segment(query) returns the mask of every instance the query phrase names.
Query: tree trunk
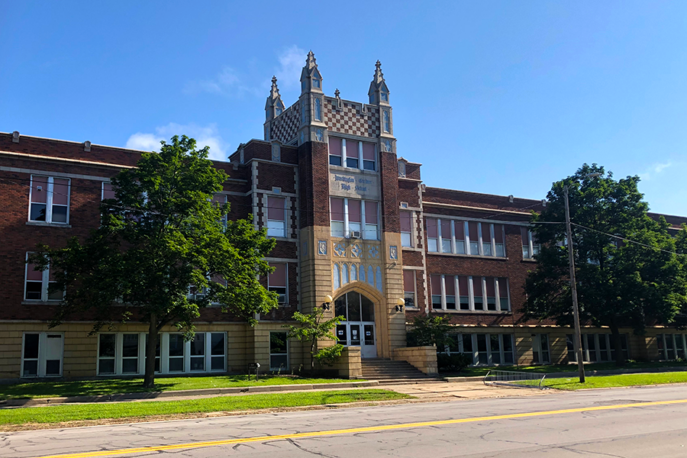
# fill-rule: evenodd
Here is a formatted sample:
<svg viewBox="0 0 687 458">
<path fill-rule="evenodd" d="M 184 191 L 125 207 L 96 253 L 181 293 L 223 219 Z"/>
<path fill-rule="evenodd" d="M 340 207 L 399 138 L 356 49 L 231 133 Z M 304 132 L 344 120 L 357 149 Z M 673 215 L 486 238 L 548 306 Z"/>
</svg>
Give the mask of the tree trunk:
<svg viewBox="0 0 687 458">
<path fill-rule="evenodd" d="M 621 335 L 617 326 L 618 325 L 611 325 L 610 327 L 612 334 L 612 344 L 615 351 L 615 361 L 617 366 L 623 366 L 625 363 L 624 355 L 622 349 Z"/>
<path fill-rule="evenodd" d="M 157 320 L 155 314 L 151 314 L 150 319 L 149 330 L 147 342 L 145 368 L 144 382 L 143 385 L 146 388 L 153 388 L 154 386 L 156 352 L 159 336 L 157 325 Z"/>
<path fill-rule="evenodd" d="M 314 357 L 315 353 L 315 349 L 317 341 L 315 340 L 313 340 L 311 344 L 311 372 L 314 372 L 315 366 L 315 361 Z"/>
</svg>

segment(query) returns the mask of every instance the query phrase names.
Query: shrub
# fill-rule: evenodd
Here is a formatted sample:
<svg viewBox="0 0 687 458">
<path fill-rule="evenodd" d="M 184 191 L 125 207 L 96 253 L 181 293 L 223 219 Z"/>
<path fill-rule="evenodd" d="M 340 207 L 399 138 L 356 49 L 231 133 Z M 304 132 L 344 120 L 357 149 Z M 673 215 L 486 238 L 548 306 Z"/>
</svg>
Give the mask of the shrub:
<svg viewBox="0 0 687 458">
<path fill-rule="evenodd" d="M 443 353 L 437 353 L 437 361 L 439 370 L 452 371 L 458 372 L 473 363 L 472 356 L 461 353 L 455 353 L 451 354 Z"/>
</svg>

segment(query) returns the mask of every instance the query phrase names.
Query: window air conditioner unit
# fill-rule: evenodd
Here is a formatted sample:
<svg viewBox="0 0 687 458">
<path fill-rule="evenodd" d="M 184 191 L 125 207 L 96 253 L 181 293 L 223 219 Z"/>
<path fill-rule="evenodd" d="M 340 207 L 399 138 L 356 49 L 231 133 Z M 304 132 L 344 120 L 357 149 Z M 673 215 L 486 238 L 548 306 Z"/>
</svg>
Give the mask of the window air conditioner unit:
<svg viewBox="0 0 687 458">
<path fill-rule="evenodd" d="M 359 239 L 361 238 L 361 234 L 360 231 L 351 231 L 350 234 L 350 238 L 353 239 Z"/>
</svg>

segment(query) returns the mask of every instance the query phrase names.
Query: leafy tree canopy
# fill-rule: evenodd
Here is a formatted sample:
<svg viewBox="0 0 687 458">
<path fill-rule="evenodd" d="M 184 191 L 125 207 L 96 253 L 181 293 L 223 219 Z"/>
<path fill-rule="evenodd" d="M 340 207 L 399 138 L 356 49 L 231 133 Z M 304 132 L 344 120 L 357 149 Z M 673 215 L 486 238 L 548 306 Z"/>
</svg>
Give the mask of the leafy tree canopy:
<svg viewBox="0 0 687 458">
<path fill-rule="evenodd" d="M 687 281 L 685 256 L 675 255 L 676 249 L 686 253 L 687 237 L 684 228 L 676 238 L 669 233 L 669 225 L 662 216 L 658 221 L 648 216 L 648 206 L 638 188 L 639 176 L 616 180 L 600 166 L 586 164 L 573 175 L 554 184 L 547 196 L 548 203 L 541 213 L 532 215 L 533 230 L 541 246 L 536 269 L 529 273 L 525 288 L 527 295 L 524 318 L 555 319 L 560 325 L 571 325 L 573 320 L 565 223 L 564 187 L 568 185 L 570 212 L 581 322 L 600 326 L 608 326 L 615 337 L 616 358 L 621 359 L 619 327 L 630 326 L 640 335 L 646 325 L 655 323 L 670 324 L 687 305 Z M 598 172 L 600 177 L 589 177 Z"/>
<path fill-rule="evenodd" d="M 50 265 L 56 281 L 52 289 L 66 292 L 51 325 L 56 326 L 68 317 L 88 313 L 95 317 L 94 332 L 113 322 L 132 320 L 148 323 L 150 340 L 156 342 L 159 329 L 171 323 L 191 337 L 200 309 L 217 302 L 223 309 L 253 324 L 255 313 L 265 313 L 277 306 L 276 294 L 266 291 L 259 283 L 257 275 L 267 275 L 271 270 L 264 258 L 274 247 L 275 241 L 266 237 L 265 231 L 256 231 L 249 220 L 227 221 L 228 205 L 213 203 L 213 195 L 221 191 L 227 176 L 224 171 L 216 169 L 208 158 L 208 148 L 196 149 L 196 141 L 190 138 L 173 136 L 170 143 L 162 142 L 159 153 L 143 153 L 136 168 L 123 170 L 111 180 L 116 196 L 101 203 L 101 225 L 84 242 L 73 237 L 64 248 L 39 247 L 39 253 L 31 259 L 43 269 Z M 154 347 L 149 345 L 145 384 L 152 385 Z M 190 290 L 201 294 L 189 295 Z"/>
</svg>

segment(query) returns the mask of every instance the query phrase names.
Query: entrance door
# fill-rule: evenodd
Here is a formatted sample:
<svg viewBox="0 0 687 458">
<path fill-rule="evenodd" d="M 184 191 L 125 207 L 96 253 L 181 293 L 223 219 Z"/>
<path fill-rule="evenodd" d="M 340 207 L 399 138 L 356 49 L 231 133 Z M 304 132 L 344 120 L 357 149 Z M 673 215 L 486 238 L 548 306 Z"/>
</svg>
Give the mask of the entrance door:
<svg viewBox="0 0 687 458">
<path fill-rule="evenodd" d="M 335 312 L 336 316 L 343 316 L 345 320 L 337 326 L 336 332 L 337 338 L 339 343 L 345 346 L 361 346 L 361 358 L 372 358 L 377 357 L 376 340 L 376 334 L 374 318 L 374 303 L 363 295 L 357 292 L 350 292 L 345 295 L 338 298 L 335 302 Z"/>
</svg>

